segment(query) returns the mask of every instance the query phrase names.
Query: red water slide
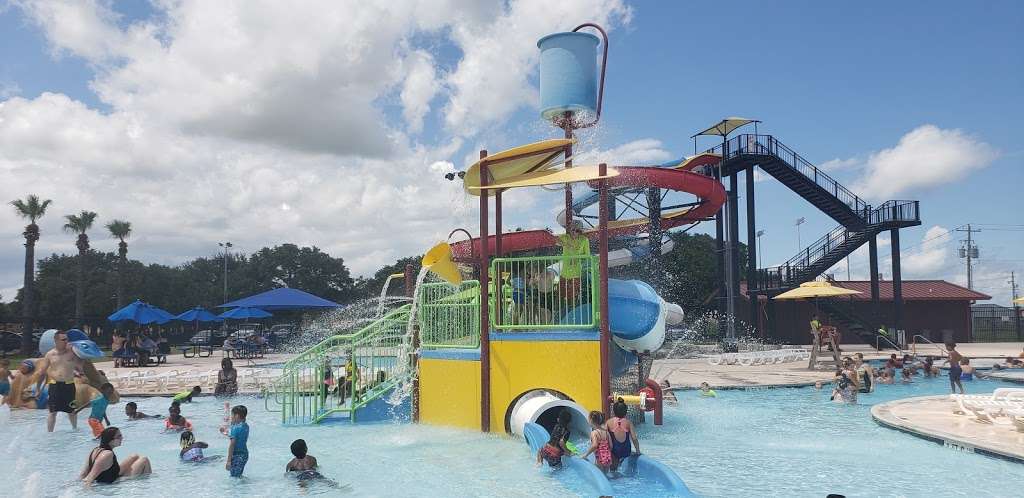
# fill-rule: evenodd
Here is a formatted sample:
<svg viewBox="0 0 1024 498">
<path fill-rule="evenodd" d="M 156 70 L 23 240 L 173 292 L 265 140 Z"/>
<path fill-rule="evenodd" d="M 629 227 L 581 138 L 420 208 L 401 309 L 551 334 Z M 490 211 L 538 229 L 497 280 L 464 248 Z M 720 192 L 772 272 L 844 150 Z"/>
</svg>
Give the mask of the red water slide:
<svg viewBox="0 0 1024 498">
<path fill-rule="evenodd" d="M 714 215 L 726 201 L 726 193 L 722 184 L 714 178 L 689 171 L 659 167 L 617 167 L 621 174 L 607 180 L 609 188 L 625 187 L 640 188 L 654 187 L 689 193 L 699 198 L 700 204 L 694 207 L 662 213 L 660 226 L 662 230 L 703 221 Z M 545 229 L 502 233 L 502 251 L 508 253 L 552 247 L 557 246 L 557 237 Z M 648 230 L 649 220 L 642 219 L 615 221 L 609 222 L 608 235 L 612 237 L 643 233 Z M 480 249 L 480 238 L 452 243 L 452 256 L 456 261 L 469 261 Z M 495 237 L 491 235 L 488 239 L 489 253 L 495 254 Z M 598 237 L 597 229 L 592 229 L 585 234 L 595 242 Z M 589 184 L 593 188 L 597 187 L 596 181 Z"/>
</svg>

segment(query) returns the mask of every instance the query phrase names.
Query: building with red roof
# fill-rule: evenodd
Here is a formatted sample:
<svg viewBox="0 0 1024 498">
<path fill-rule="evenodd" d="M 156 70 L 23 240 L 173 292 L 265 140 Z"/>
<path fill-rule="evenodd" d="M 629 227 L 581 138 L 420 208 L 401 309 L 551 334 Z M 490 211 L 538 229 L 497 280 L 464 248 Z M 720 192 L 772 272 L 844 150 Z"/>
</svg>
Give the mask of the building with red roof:
<svg viewBox="0 0 1024 498">
<path fill-rule="evenodd" d="M 831 281 L 833 285 L 861 292 L 848 297 L 829 299 L 786 301 L 769 300 L 764 296 L 758 296 L 758 329 L 762 338 L 770 341 L 794 344 L 810 344 L 809 323 L 816 310 L 822 323 L 836 326 L 844 343 L 874 342 L 870 334 L 863 334 L 866 339 L 860 338 L 863 332 L 876 330 L 881 326 L 891 329 L 894 309 L 892 281 L 879 281 L 879 305 L 877 310 L 871 305 L 871 281 Z M 902 280 L 903 320 L 906 339 L 909 343 L 915 335 L 920 335 L 934 342 L 970 342 L 972 338 L 971 304 L 976 301 L 991 299 L 991 296 L 942 280 Z M 745 283 L 741 283 L 742 309 L 737 311 L 742 316 L 750 316 L 750 302 Z"/>
</svg>

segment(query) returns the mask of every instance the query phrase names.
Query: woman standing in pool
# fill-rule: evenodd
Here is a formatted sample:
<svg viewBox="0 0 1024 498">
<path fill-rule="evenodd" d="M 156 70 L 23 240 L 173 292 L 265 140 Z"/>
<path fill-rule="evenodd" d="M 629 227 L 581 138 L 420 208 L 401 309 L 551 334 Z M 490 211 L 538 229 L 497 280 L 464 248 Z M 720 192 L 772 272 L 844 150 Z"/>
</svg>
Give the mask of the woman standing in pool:
<svg viewBox="0 0 1024 498">
<path fill-rule="evenodd" d="M 950 366 L 949 373 L 949 379 L 952 393 L 956 394 L 956 387 L 959 386 L 961 394 L 965 393 L 961 380 L 962 370 L 960 366 L 960 360 L 964 359 L 960 353 L 955 350 L 956 344 L 951 342 L 946 344 L 946 347 L 948 351 L 948 362 Z"/>
<path fill-rule="evenodd" d="M 79 478 L 89 487 L 93 482 L 112 483 L 123 477 L 132 477 L 151 474 L 151 466 L 148 458 L 134 454 L 129 456 L 123 463 L 119 463 L 113 449 L 123 444 L 123 435 L 117 427 L 108 427 L 101 433 L 99 438 L 100 442 L 98 447 L 91 450 L 87 458 L 85 467 L 81 471 Z"/>
</svg>

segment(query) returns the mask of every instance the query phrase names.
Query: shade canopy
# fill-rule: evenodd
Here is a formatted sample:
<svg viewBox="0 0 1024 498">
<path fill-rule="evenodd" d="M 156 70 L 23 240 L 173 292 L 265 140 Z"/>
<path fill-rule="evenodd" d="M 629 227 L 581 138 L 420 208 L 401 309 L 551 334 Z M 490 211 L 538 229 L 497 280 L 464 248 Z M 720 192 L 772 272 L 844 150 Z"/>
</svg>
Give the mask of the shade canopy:
<svg viewBox="0 0 1024 498">
<path fill-rule="evenodd" d="M 1019 297 L 1021 298 L 1014 299 L 1013 302 L 1017 304 L 1024 304 L 1024 297 Z"/>
<path fill-rule="evenodd" d="M 143 302 L 141 300 L 137 300 L 132 303 L 122 308 L 109 316 L 108 320 L 112 322 L 129 321 L 144 325 L 153 323 L 162 324 L 171 320 L 175 317 L 168 312 L 159 308 Z"/>
<path fill-rule="evenodd" d="M 760 123 L 759 120 L 737 117 L 729 117 L 724 119 L 712 126 L 692 136 L 691 138 L 703 135 L 722 136 L 726 136 L 736 129 L 750 123 Z"/>
<path fill-rule="evenodd" d="M 196 307 L 186 311 L 176 316 L 174 319 L 179 321 L 192 322 L 198 321 L 203 322 L 223 321 L 218 316 L 201 307 Z"/>
<path fill-rule="evenodd" d="M 253 319 L 264 318 L 274 316 L 270 313 L 258 308 L 244 306 L 232 309 L 220 314 L 218 318 L 225 319 Z"/>
<path fill-rule="evenodd" d="M 342 306 L 337 303 L 294 288 L 278 288 L 217 306 L 221 308 L 240 307 L 255 307 L 264 310 L 282 310 L 312 308 L 336 308 Z"/>
<path fill-rule="evenodd" d="M 860 292 L 835 286 L 826 281 L 814 281 L 801 284 L 798 288 L 787 291 L 774 297 L 773 299 L 780 300 L 791 300 L 807 298 L 830 297 L 846 296 L 851 295 L 860 294 Z"/>
</svg>

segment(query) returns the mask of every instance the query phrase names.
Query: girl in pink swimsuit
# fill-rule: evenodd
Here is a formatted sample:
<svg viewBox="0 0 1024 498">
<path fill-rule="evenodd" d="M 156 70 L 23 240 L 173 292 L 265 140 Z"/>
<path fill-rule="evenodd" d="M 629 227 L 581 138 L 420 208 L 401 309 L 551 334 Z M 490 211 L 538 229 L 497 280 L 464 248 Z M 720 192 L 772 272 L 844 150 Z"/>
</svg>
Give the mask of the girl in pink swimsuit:
<svg viewBox="0 0 1024 498">
<path fill-rule="evenodd" d="M 612 455 L 610 445 L 610 437 L 608 432 L 604 427 L 605 417 L 600 411 L 592 411 L 589 415 L 589 419 L 593 430 L 590 437 L 591 443 L 590 447 L 582 457 L 586 459 L 591 453 L 595 453 L 595 460 L 596 464 L 603 472 L 607 473 L 612 463 Z"/>
</svg>

